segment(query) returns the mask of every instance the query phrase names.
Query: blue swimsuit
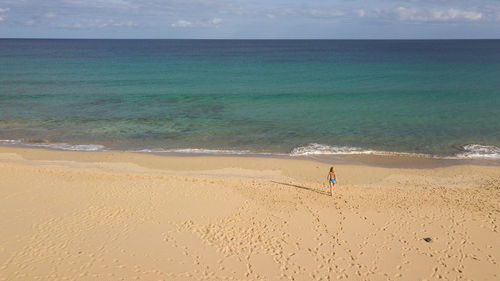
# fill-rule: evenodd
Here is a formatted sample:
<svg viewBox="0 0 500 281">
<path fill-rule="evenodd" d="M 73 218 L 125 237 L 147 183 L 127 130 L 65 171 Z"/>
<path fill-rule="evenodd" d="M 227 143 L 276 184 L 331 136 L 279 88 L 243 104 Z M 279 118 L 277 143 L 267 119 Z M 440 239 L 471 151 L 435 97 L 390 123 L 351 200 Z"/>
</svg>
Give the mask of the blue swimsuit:
<svg viewBox="0 0 500 281">
<path fill-rule="evenodd" d="M 335 179 L 333 178 L 332 178 L 329 180 L 333 183 L 335 183 Z"/>
</svg>

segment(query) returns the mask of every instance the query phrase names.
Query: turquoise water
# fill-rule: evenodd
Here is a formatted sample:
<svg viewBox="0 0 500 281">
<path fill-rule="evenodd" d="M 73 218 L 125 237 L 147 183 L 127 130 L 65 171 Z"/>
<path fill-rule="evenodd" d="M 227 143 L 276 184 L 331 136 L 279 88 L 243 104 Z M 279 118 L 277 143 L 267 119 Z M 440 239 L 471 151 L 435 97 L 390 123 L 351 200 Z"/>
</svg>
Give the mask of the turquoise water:
<svg viewBox="0 0 500 281">
<path fill-rule="evenodd" d="M 321 154 L 364 153 L 369 151 L 414 153 L 444 156 L 500 157 L 500 40 L 339 41 L 317 40 L 296 41 L 208 40 L 5 40 L 0 40 L 0 138 L 5 143 L 17 143 L 66 149 L 103 149 L 181 151 L 221 150 L 243 153 Z"/>
</svg>

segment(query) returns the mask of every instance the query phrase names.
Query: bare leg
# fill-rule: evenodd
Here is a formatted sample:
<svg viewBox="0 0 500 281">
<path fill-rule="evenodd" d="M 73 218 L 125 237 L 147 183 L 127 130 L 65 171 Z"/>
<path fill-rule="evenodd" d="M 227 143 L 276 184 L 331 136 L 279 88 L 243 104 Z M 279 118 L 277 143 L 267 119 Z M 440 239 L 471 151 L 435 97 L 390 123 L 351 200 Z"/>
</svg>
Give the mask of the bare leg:
<svg viewBox="0 0 500 281">
<path fill-rule="evenodd" d="M 330 181 L 329 183 L 331 191 L 331 196 L 333 196 L 334 183 L 333 183 Z"/>
</svg>

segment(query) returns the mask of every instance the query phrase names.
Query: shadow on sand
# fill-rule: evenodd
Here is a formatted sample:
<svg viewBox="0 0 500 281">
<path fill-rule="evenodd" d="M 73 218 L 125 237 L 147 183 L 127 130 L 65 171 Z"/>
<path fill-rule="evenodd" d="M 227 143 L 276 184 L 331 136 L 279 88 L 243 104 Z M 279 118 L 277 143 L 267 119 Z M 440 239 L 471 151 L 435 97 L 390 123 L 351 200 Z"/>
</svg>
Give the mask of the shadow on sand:
<svg viewBox="0 0 500 281">
<path fill-rule="evenodd" d="M 303 186 L 286 183 L 275 181 L 270 181 L 277 184 L 279 184 L 293 187 L 298 188 L 309 191 L 324 195 L 330 196 L 331 195 L 330 192 L 328 192 L 321 190 L 316 189 Z"/>
</svg>

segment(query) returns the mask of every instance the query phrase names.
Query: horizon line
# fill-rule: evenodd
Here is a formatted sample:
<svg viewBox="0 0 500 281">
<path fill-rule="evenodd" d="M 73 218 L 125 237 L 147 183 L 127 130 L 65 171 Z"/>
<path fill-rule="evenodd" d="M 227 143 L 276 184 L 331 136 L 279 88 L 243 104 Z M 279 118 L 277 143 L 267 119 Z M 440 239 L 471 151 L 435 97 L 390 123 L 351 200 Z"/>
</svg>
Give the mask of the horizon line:
<svg viewBox="0 0 500 281">
<path fill-rule="evenodd" d="M 449 41 L 464 40 L 500 40 L 500 38 L 301 38 L 232 38 L 91 38 L 93 37 L 85 38 L 68 38 L 46 37 L 0 37 L 0 40 L 210 40 L 233 41 L 253 40 L 270 41 L 274 40 L 275 41 L 331 41 L 342 41 L 353 40 L 361 41 L 365 40 L 376 41 L 374 40 L 383 41 L 395 41 L 397 40 L 402 41 L 435 40 Z"/>
</svg>

